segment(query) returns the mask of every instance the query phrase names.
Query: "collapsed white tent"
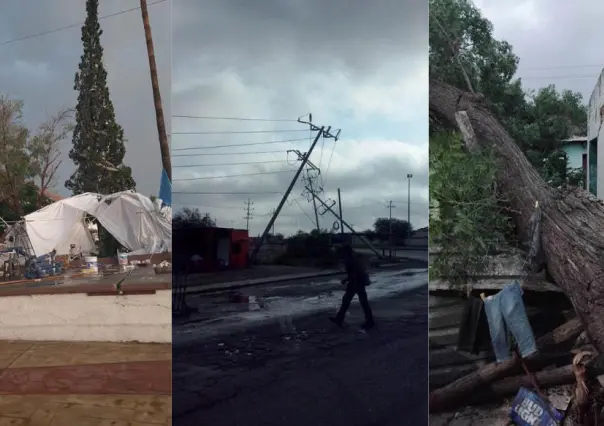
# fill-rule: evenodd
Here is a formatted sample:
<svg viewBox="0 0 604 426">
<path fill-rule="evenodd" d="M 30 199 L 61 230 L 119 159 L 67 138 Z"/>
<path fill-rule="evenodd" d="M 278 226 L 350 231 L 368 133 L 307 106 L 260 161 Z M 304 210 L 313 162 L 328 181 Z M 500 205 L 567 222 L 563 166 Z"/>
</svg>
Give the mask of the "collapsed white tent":
<svg viewBox="0 0 604 426">
<path fill-rule="evenodd" d="M 54 203 L 24 217 L 25 229 L 35 255 L 41 255 L 56 250 L 58 255 L 69 253 L 71 243 L 75 244 L 76 250 L 87 254 L 95 250 L 95 245 L 84 219 L 86 215 L 92 216 L 127 249 L 136 254 L 153 253 L 170 250 L 172 237 L 171 226 L 171 217 L 161 210 L 158 203 L 152 202 L 150 198 L 131 190 L 105 196 L 93 193 L 87 193 L 71 197 Z"/>
</svg>

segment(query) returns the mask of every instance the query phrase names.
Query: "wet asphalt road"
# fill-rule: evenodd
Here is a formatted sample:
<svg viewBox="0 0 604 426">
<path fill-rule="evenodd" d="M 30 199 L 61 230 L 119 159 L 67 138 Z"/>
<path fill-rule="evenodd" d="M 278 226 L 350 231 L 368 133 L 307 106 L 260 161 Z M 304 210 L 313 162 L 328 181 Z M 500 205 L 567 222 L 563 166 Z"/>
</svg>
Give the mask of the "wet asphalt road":
<svg viewBox="0 0 604 426">
<path fill-rule="evenodd" d="M 318 282 L 313 285 L 300 283 L 248 289 L 246 296 L 264 300 L 264 305 L 250 307 L 250 303 L 228 302 L 232 297 L 229 293 L 202 297 L 196 300 L 202 310 L 192 324 L 176 326 L 173 347 L 173 419 L 178 425 L 251 426 L 327 426 L 343 424 L 351 426 L 374 426 L 428 425 L 428 300 L 427 285 L 420 284 L 426 273 L 399 272 L 376 279 L 368 291 L 379 327 L 368 333 L 358 332 L 358 326 L 364 320 L 356 299 L 347 318 L 348 327 L 342 331 L 326 320 L 343 292 L 335 280 Z"/>
</svg>

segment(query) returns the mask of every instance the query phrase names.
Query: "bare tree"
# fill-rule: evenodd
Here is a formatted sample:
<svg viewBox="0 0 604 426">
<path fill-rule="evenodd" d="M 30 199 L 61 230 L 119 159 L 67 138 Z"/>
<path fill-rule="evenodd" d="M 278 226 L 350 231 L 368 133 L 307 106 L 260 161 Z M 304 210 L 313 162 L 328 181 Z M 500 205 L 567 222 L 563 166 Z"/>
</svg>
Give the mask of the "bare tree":
<svg viewBox="0 0 604 426">
<path fill-rule="evenodd" d="M 23 123 L 22 114 L 23 102 L 12 99 L 4 95 L 0 95 L 0 201 L 4 202 L 17 217 L 22 216 L 22 209 L 21 196 L 24 188 L 31 176 L 29 166 L 28 154 L 26 149 L 29 131 Z"/>
<path fill-rule="evenodd" d="M 49 188 L 53 188 L 56 184 L 57 172 L 62 162 L 60 145 L 62 141 L 66 139 L 73 130 L 74 124 L 73 125 L 74 109 L 64 109 L 50 117 L 38 127 L 37 133 L 29 141 L 27 147 L 30 157 L 30 167 L 34 178 L 37 182 L 39 187 L 37 202 L 38 209 L 43 206 L 46 194 Z"/>
</svg>

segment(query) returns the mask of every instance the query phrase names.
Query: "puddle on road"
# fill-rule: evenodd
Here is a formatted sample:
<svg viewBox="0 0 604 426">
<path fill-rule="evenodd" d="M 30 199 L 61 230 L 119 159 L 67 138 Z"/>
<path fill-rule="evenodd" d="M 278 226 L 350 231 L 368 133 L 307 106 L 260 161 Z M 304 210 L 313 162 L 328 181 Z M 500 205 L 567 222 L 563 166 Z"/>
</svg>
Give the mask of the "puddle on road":
<svg viewBox="0 0 604 426">
<path fill-rule="evenodd" d="M 244 325 L 266 322 L 278 322 L 282 332 L 287 333 L 294 329 L 293 318 L 321 311 L 336 310 L 339 306 L 343 292 L 339 278 L 313 283 L 296 283 L 290 284 L 290 292 L 296 296 L 280 296 L 270 294 L 281 292 L 287 294 L 287 286 L 275 291 L 267 287 L 223 294 L 217 297 L 199 298 L 198 313 L 193 315 L 192 322 L 173 329 L 175 334 L 213 334 Z M 427 268 L 401 271 L 385 271 L 370 275 L 373 283 L 367 288 L 370 301 L 389 297 L 424 286 L 428 281 Z M 404 315 L 413 315 L 410 311 Z M 397 315 L 402 314 L 398 310 Z"/>
</svg>

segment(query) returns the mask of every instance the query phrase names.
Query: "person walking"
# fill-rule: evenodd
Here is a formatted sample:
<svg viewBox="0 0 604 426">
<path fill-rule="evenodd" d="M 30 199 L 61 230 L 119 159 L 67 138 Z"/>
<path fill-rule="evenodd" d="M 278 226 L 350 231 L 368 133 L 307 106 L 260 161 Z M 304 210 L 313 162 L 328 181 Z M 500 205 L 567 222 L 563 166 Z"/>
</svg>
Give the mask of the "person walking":
<svg viewBox="0 0 604 426">
<path fill-rule="evenodd" d="M 331 321 L 342 328 L 346 313 L 354 296 L 357 295 L 365 316 L 365 322 L 361 327 L 366 330 L 375 327 L 375 324 L 371 308 L 367 297 L 366 286 L 370 284 L 370 280 L 365 268 L 355 254 L 351 246 L 345 245 L 340 250 L 340 255 L 344 263 L 347 276 L 341 283 L 346 285 L 346 289 L 340 309 L 335 317 L 330 317 Z"/>
</svg>

